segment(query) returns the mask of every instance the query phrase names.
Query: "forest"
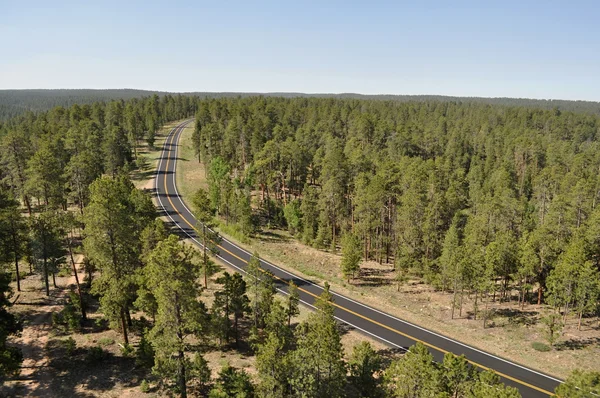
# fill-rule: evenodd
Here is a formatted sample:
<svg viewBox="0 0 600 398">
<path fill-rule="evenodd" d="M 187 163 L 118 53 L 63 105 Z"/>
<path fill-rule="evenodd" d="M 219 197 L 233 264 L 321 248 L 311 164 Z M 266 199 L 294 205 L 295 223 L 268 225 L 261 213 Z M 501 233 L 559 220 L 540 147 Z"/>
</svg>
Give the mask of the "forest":
<svg viewBox="0 0 600 398">
<path fill-rule="evenodd" d="M 103 90 L 81 89 L 66 89 L 50 90 L 0 90 L 0 121 L 9 119 L 28 112 L 38 112 L 47 111 L 55 107 L 69 107 L 76 104 L 81 105 L 97 102 L 108 102 L 114 100 L 127 100 L 155 95 L 161 97 L 167 95 L 177 96 L 178 93 L 128 89 L 109 89 Z M 546 109 L 556 109 L 567 111 L 600 115 L 600 103 L 587 101 L 545 100 L 518 98 L 453 97 L 434 95 L 366 95 L 350 93 L 334 94 L 278 93 L 193 92 L 180 94 L 204 99 L 213 98 L 228 98 L 261 96 L 291 98 L 302 97 L 376 100 L 382 100 L 402 102 L 421 102 L 432 101 L 447 102 L 480 103 L 493 105 L 512 106 Z"/>
<path fill-rule="evenodd" d="M 598 143 L 600 120 L 596 115 L 488 104 L 431 101 L 413 102 L 327 98 L 236 97 L 207 99 L 179 94 L 72 105 L 11 118 L 0 127 L 1 153 L 0 222 L 2 274 L 0 289 L 0 383 L 18 375 L 23 355 L 10 341 L 24 326 L 11 311 L 12 286 L 19 292 L 23 276 L 38 274 L 48 296 L 60 271 L 78 276 L 74 255 L 83 255 L 86 276 L 75 287 L 52 323 L 68 331 L 88 330 L 90 312 L 99 310 L 108 327 L 122 334 L 122 357 L 135 359 L 136 368 L 148 370 L 140 388 L 148 390 L 148 379 L 158 391 L 215 397 L 428 396 L 481 397 L 517 397 L 519 391 L 502 385 L 493 372 L 476 372 L 464 358 L 448 354 L 442 363 L 434 363 L 427 348 L 417 343 L 405 354 L 383 359 L 367 341 L 359 344 L 345 356 L 327 285 L 313 313 L 298 321 L 298 295 L 276 296 L 273 279 L 261 271 L 257 252 L 245 275 L 224 271 L 208 257 L 180 241 L 159 218 L 150 193 L 133 187 L 131 172 L 149 166 L 139 147 L 155 148 L 157 130 L 166 123 L 195 116 L 194 147 L 198 161 L 206 165 L 209 189 L 197 191 L 193 203 L 197 218 L 207 224 L 231 224 L 246 236 L 264 227 L 285 228 L 305 244 L 342 254 L 342 272 L 349 280 L 359 277 L 360 260 L 371 259 L 394 268 L 399 286 L 409 274 L 419 276 L 438 290 L 475 295 L 485 305 L 492 297 L 517 295 L 520 305 L 535 301 L 555 307 L 554 323 L 572 314 L 580 319 L 597 313 L 600 290 L 600 209 L 596 206 L 600 191 Z M 248 351 L 256 357 L 256 375 L 225 364 L 214 378 L 203 355 L 211 349 Z M 576 372 L 560 389 L 566 397 L 571 391 L 599 389 L 597 374 Z M 65 356 L 85 355 L 86 363 L 102 361 L 107 353 L 95 346 L 83 355 L 69 339 L 64 340 Z"/>
<path fill-rule="evenodd" d="M 551 303 L 566 317 L 571 311 L 580 318 L 598 311 L 600 250 L 600 209 L 597 205 L 600 194 L 598 142 L 599 120 L 596 116 L 549 110 L 435 102 L 405 103 L 347 100 L 250 98 L 252 99 L 201 101 L 196 117 L 194 144 L 198 159 L 207 166 L 211 204 L 226 221 L 238 222 L 247 234 L 262 223 L 286 227 L 305 243 L 321 248 L 362 253 L 362 257 L 395 266 L 399 283 L 410 273 L 418 275 L 437 288 L 460 294 L 469 291 L 485 299 L 492 293 L 503 297 L 516 291 L 522 304 L 531 301 Z M 258 192 L 258 211 L 253 220 L 242 211 L 252 192 Z M 358 269 L 358 261 L 346 261 L 343 272 L 351 277 Z"/>
</svg>

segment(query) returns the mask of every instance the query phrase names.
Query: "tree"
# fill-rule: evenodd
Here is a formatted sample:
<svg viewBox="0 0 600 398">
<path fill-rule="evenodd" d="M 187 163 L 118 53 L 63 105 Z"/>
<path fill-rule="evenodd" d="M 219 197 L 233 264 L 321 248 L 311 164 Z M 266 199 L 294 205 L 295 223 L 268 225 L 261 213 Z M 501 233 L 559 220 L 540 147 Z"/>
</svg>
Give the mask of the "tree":
<svg viewBox="0 0 600 398">
<path fill-rule="evenodd" d="M 448 396 L 455 397 L 465 396 L 470 389 L 472 382 L 475 377 L 475 369 L 471 367 L 464 356 L 465 355 L 457 356 L 451 353 L 446 353 L 439 369 L 439 376 L 440 390 L 448 394 Z"/>
<path fill-rule="evenodd" d="M 90 187 L 91 194 L 89 203 L 84 214 L 84 251 L 91 262 L 101 270 L 101 275 L 93 281 L 92 291 L 100 295 L 100 304 L 104 313 L 111 321 L 112 327 L 120 327 L 123 334 L 124 343 L 128 343 L 127 327 L 129 315 L 129 310 L 135 292 L 136 270 L 140 265 L 139 255 L 141 250 L 140 234 L 144 224 L 151 222 L 146 215 L 137 213 L 132 192 L 135 188 L 125 176 L 119 176 L 115 178 L 103 177 L 95 181 Z"/>
<path fill-rule="evenodd" d="M 349 233 L 344 236 L 342 244 L 342 255 L 341 266 L 344 277 L 347 278 L 348 283 L 350 283 L 350 278 L 354 278 L 355 274 L 360 270 L 360 264 L 362 257 L 362 252 L 361 243 L 358 237 L 353 234 Z"/>
<path fill-rule="evenodd" d="M 369 342 L 364 341 L 354 346 L 351 358 L 348 363 L 350 374 L 349 378 L 351 383 L 360 394 L 361 397 L 374 397 L 379 395 L 379 379 L 376 377 L 381 370 L 382 366 L 381 358 L 373 348 Z"/>
<path fill-rule="evenodd" d="M 291 318 L 299 314 L 299 301 L 300 301 L 298 288 L 292 279 L 288 286 L 288 293 L 286 305 L 286 310 L 288 326 L 291 326 Z"/>
<path fill-rule="evenodd" d="M 328 283 L 326 283 L 324 290 L 315 303 L 316 311 L 310 314 L 308 320 L 297 328 L 297 346 L 292 359 L 294 370 L 290 383 L 295 394 L 307 397 L 339 397 L 343 396 L 346 373 L 340 336 L 334 316 L 334 308 Z"/>
<path fill-rule="evenodd" d="M 225 323 L 223 325 L 225 328 L 225 335 L 227 339 L 230 337 L 229 316 L 233 314 L 233 334 L 235 339 L 236 345 L 239 345 L 239 333 L 238 329 L 239 319 L 243 318 L 245 314 L 249 311 L 249 300 L 246 294 L 246 283 L 239 273 L 230 274 L 226 272 L 215 281 L 223 286 L 223 290 L 215 292 L 215 297 L 214 306 L 223 310 Z"/>
<path fill-rule="evenodd" d="M 290 357 L 289 352 L 292 342 L 292 334 L 289 326 L 286 326 L 286 313 L 279 301 L 275 301 L 268 316 L 267 323 L 265 331 L 267 335 L 264 342 L 258 345 L 256 361 L 257 370 L 259 375 L 259 383 L 257 387 L 257 391 L 261 397 L 277 397 L 286 396 L 289 392 L 289 381 L 291 374 Z"/>
<path fill-rule="evenodd" d="M 63 233 L 58 215 L 52 211 L 46 211 L 30 218 L 30 230 L 32 234 L 31 241 L 33 255 L 36 261 L 36 266 L 42 273 L 44 280 L 47 297 L 49 294 L 49 273 L 54 274 L 58 269 L 59 264 L 64 263 L 65 252 L 63 244 Z"/>
<path fill-rule="evenodd" d="M 248 288 L 248 292 L 254 320 L 254 326 L 257 328 L 263 328 L 265 324 L 265 320 L 270 311 L 276 291 L 274 287 L 272 276 L 261 268 L 259 255 L 255 251 L 246 268 L 246 281 Z"/>
<path fill-rule="evenodd" d="M 243 370 L 238 370 L 227 363 L 221 370 L 217 379 L 215 385 L 209 394 L 209 398 L 250 398 L 254 397 L 254 387 L 248 374 Z"/>
<path fill-rule="evenodd" d="M 16 335 L 22 330 L 22 326 L 15 316 L 8 312 L 7 308 L 11 306 L 10 299 L 12 293 L 9 286 L 11 278 L 9 274 L 5 273 L 0 270 L 0 385 L 2 385 L 6 377 L 17 375 L 20 370 L 20 366 L 23 359 L 20 349 L 11 345 L 7 345 L 7 340 L 9 336 Z"/>
<path fill-rule="evenodd" d="M 560 314 L 554 312 L 550 312 L 541 318 L 542 323 L 545 327 L 544 332 L 547 340 L 550 346 L 554 346 L 562 331 L 564 324 L 562 323 Z"/>
<path fill-rule="evenodd" d="M 521 398 L 521 395 L 517 389 L 513 387 L 506 386 L 501 383 L 498 375 L 491 371 L 483 371 L 478 373 L 472 386 L 471 389 L 466 396 L 472 398 Z"/>
<path fill-rule="evenodd" d="M 415 345 L 409 348 L 408 352 L 398 359 L 393 361 L 385 371 L 383 378 L 384 384 L 388 394 L 395 397 L 403 398 L 435 396 L 438 387 L 439 373 L 432 356 L 427 347 L 420 343 L 416 343 Z"/>
<path fill-rule="evenodd" d="M 201 335 L 207 326 L 207 312 L 204 306 L 197 298 L 200 288 L 196 281 L 198 277 L 198 267 L 194 259 L 196 253 L 194 249 L 179 242 L 177 236 L 171 235 L 165 240 L 159 243 L 155 249 L 150 253 L 147 266 L 144 271 L 147 275 L 148 281 L 148 288 L 156 298 L 157 306 L 157 314 L 156 321 L 150 333 L 150 339 L 156 353 L 154 371 L 164 378 L 177 380 L 178 389 L 182 397 L 187 397 L 186 377 L 190 365 L 184 353 L 189 350 L 190 342 L 187 338 L 193 334 Z"/>
<path fill-rule="evenodd" d="M 574 370 L 569 376 L 564 383 L 560 384 L 556 389 L 555 392 L 559 397 L 580 398 L 586 398 L 600 395 L 600 372 Z"/>
<path fill-rule="evenodd" d="M 21 291 L 20 278 L 19 262 L 26 252 L 26 246 L 29 244 L 28 239 L 28 226 L 18 207 L 18 202 L 11 197 L 5 190 L 0 189 L 0 237 L 5 247 L 0 251 L 1 261 L 8 263 L 13 261 L 15 266 L 15 273 L 17 285 L 17 291 Z"/>
<path fill-rule="evenodd" d="M 300 209 L 301 207 L 300 201 L 294 200 L 288 203 L 284 208 L 284 214 L 288 228 L 288 230 L 292 235 L 296 235 L 302 228 L 302 214 Z"/>
<path fill-rule="evenodd" d="M 205 190 L 199 189 L 194 195 L 192 199 L 192 203 L 194 210 L 194 215 L 198 222 L 195 228 L 197 234 L 202 242 L 203 255 L 202 262 L 202 266 L 204 278 L 204 287 L 208 288 L 208 277 L 216 272 L 217 268 L 216 264 L 208 258 L 208 251 L 215 255 L 218 254 L 218 245 L 220 241 L 220 236 L 216 231 L 212 230 L 214 215 L 214 209 L 208 196 Z"/>
</svg>

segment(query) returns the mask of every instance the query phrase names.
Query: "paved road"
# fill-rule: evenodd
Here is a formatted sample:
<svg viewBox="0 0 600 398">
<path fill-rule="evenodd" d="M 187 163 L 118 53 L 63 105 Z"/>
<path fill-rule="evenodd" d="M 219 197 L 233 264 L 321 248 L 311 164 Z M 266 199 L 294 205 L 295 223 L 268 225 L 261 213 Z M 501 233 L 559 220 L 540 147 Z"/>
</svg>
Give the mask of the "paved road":
<svg viewBox="0 0 600 398">
<path fill-rule="evenodd" d="M 518 388 L 524 397 L 546 397 L 552 394 L 560 380 L 511 362 L 410 323 L 346 297 L 332 292 L 334 297 L 335 315 L 338 320 L 399 350 L 404 350 L 419 341 L 428 346 L 436 360 L 441 360 L 447 351 L 458 355 L 464 354 L 471 363 L 481 369 L 492 369 L 502 377 L 504 383 Z M 195 239 L 194 227 L 197 223 L 191 212 L 178 193 L 175 176 L 179 137 L 185 125 L 193 121 L 189 120 L 173 128 L 166 139 L 156 175 L 156 190 L 159 202 L 165 214 L 182 234 L 192 239 L 200 246 L 200 242 Z M 287 285 L 291 279 L 299 287 L 301 303 L 313 308 L 314 299 L 322 293 L 322 288 L 308 280 L 299 277 L 263 260 L 261 265 L 275 276 L 278 290 L 285 294 Z M 242 272 L 252 254 L 224 238 L 220 244 L 218 258 Z"/>
</svg>

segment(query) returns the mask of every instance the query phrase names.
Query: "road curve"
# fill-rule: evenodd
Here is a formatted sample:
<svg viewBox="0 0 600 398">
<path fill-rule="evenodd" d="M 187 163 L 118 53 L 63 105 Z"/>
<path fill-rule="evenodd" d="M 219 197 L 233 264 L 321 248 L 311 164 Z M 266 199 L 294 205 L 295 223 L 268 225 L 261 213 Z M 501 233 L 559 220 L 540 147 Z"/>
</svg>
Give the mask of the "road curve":
<svg viewBox="0 0 600 398">
<path fill-rule="evenodd" d="M 333 292 L 336 318 L 351 327 L 375 338 L 390 346 L 403 350 L 419 341 L 428 346 L 435 359 L 440 362 L 447 351 L 459 355 L 464 354 L 470 363 L 481 369 L 492 369 L 500 376 L 505 384 L 518 388 L 523 397 L 544 397 L 551 396 L 561 380 L 512 362 L 405 321 L 342 295 Z M 195 219 L 190 210 L 178 193 L 175 177 L 179 138 L 185 126 L 194 120 L 187 120 L 172 129 L 165 140 L 155 179 L 155 188 L 160 209 L 180 234 L 193 240 L 197 245 L 201 246 L 194 233 Z M 272 273 L 275 277 L 277 288 L 280 292 L 286 294 L 287 285 L 292 279 L 299 288 L 300 299 L 303 304 L 312 308 L 315 300 L 322 292 L 322 288 L 317 284 L 286 271 L 267 261 L 261 259 L 261 266 Z M 242 273 L 252 254 L 227 239 L 222 239 L 217 257 Z"/>
</svg>

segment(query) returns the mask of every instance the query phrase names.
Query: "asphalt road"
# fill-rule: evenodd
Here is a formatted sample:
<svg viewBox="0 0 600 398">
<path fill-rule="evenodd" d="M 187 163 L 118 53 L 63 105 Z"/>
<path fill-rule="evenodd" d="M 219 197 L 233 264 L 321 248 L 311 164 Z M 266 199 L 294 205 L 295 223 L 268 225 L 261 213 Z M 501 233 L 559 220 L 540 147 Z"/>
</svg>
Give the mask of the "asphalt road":
<svg viewBox="0 0 600 398">
<path fill-rule="evenodd" d="M 435 359 L 441 361 L 445 352 L 451 352 L 458 355 L 463 354 L 475 366 L 481 369 L 492 369 L 501 377 L 503 382 L 519 389 L 523 397 L 546 397 L 552 395 L 554 390 L 561 381 L 552 377 L 509 361 L 428 330 L 336 293 L 332 292 L 334 300 L 336 318 L 350 327 L 373 337 L 400 350 L 404 350 L 419 341 L 428 346 Z M 200 246 L 200 242 L 195 239 L 194 227 L 197 221 L 178 193 L 175 176 L 179 137 L 185 125 L 193 121 L 189 120 L 172 129 L 165 142 L 156 176 L 156 192 L 161 209 L 181 235 L 192 239 Z M 322 288 L 310 281 L 288 272 L 262 259 L 262 268 L 270 271 L 275 277 L 278 290 L 285 294 L 288 282 L 292 279 L 299 288 L 301 302 L 312 309 L 314 301 L 322 292 Z M 230 241 L 223 238 L 220 244 L 218 258 L 242 272 L 251 254 Z"/>
</svg>

